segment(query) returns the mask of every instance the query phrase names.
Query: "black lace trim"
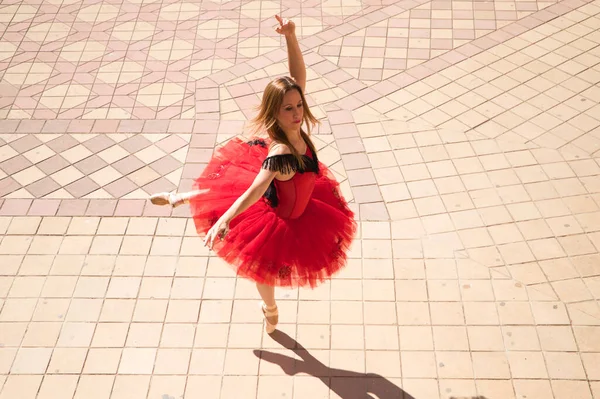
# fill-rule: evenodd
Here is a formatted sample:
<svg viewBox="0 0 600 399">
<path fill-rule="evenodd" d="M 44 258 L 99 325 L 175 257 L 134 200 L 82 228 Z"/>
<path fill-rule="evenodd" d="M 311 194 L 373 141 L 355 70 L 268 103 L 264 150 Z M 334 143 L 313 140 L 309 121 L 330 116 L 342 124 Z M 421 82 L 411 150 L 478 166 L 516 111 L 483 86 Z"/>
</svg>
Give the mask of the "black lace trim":
<svg viewBox="0 0 600 399">
<path fill-rule="evenodd" d="M 262 164 L 262 168 L 271 171 L 275 171 L 284 174 L 289 174 L 295 172 L 301 173 L 310 172 L 319 173 L 318 161 L 305 155 L 302 157 L 306 168 L 301 168 L 299 163 L 295 156 L 291 154 L 283 154 L 281 155 L 275 155 L 267 157 Z"/>
<path fill-rule="evenodd" d="M 262 168 L 271 171 L 276 171 L 284 174 L 288 174 L 294 172 L 301 173 L 310 172 L 319 173 L 319 162 L 315 153 L 312 158 L 306 155 L 303 155 L 303 159 L 305 167 L 301 168 L 298 161 L 294 155 L 290 154 L 268 156 L 263 162 Z M 275 181 L 272 181 L 263 196 L 270 206 L 274 208 L 278 207 L 278 201 L 277 190 L 275 185 Z"/>
<path fill-rule="evenodd" d="M 249 141 L 246 143 L 250 146 L 253 146 L 257 145 L 263 148 L 267 148 L 267 144 L 265 140 L 261 139 L 256 139 L 254 140 Z"/>
</svg>

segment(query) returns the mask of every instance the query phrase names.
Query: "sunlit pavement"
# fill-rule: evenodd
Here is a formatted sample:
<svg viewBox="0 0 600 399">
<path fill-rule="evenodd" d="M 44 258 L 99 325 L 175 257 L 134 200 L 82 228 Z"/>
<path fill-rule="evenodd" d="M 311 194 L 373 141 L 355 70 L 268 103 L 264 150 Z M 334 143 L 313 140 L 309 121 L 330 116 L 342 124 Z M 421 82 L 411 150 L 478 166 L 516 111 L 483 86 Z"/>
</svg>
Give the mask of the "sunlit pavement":
<svg viewBox="0 0 600 399">
<path fill-rule="evenodd" d="M 1 1 L 0 12 L 0 399 L 344 398 L 390 398 L 585 399 L 600 397 L 600 1 L 309 1 L 32 1 Z M 314 137 L 321 160 L 334 171 L 361 225 L 347 269 L 317 290 L 279 290 L 280 334 L 264 335 L 256 289 L 201 246 L 187 208 L 154 207 L 146 199 L 151 192 L 189 189 L 216 146 L 242 132 L 268 79 L 287 73 L 285 44 L 274 30 L 276 12 L 295 21 L 308 68 L 310 105 L 322 122 Z"/>
</svg>

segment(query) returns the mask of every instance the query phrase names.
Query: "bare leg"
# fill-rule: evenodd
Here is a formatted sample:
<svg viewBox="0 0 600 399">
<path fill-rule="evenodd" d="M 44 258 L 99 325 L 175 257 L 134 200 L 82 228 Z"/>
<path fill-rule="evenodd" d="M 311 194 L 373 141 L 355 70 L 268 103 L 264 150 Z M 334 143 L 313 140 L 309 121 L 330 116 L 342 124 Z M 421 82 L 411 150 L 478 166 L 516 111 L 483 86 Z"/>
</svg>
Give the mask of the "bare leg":
<svg viewBox="0 0 600 399">
<path fill-rule="evenodd" d="M 275 299 L 275 288 L 272 286 L 257 283 L 256 285 L 259 293 L 263 301 L 262 309 L 265 319 L 266 325 L 266 329 L 267 333 L 272 333 L 275 329 L 278 322 L 278 310 Z"/>
<path fill-rule="evenodd" d="M 270 308 L 276 306 L 275 295 L 275 288 L 276 287 L 263 284 L 261 284 L 257 283 L 256 285 L 259 293 L 262 299 L 266 306 Z"/>
</svg>

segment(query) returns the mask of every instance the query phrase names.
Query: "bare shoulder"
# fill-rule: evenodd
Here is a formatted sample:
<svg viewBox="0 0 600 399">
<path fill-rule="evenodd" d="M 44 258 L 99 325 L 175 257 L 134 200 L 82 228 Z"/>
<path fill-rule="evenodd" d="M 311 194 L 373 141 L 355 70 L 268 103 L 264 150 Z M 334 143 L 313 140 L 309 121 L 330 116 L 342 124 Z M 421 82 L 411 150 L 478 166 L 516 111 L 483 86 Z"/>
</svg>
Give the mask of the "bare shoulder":
<svg viewBox="0 0 600 399">
<path fill-rule="evenodd" d="M 286 144 L 280 143 L 275 142 L 270 146 L 268 156 L 283 155 L 292 153 L 290 149 Z"/>
</svg>

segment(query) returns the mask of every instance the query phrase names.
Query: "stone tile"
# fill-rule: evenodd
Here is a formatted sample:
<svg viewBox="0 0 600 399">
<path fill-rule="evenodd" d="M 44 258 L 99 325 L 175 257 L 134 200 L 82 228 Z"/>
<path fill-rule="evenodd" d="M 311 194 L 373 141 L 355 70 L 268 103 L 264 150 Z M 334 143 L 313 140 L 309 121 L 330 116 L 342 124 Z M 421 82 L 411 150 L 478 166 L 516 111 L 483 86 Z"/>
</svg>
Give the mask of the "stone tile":
<svg viewBox="0 0 600 399">
<path fill-rule="evenodd" d="M 79 142 L 74 138 L 70 135 L 64 134 L 48 142 L 47 146 L 57 153 L 61 153 L 71 148 L 76 146 Z"/>
<path fill-rule="evenodd" d="M 558 381 L 552 381 L 552 388 L 556 396 L 568 395 L 579 398 L 591 398 L 591 392 L 587 381 L 581 381 L 562 380 Z"/>
<path fill-rule="evenodd" d="M 72 375 L 46 375 L 43 380 L 37 397 L 45 399 L 54 399 L 59 395 L 57 392 L 68 397 L 72 397 L 74 394 L 77 386 L 78 376 Z"/>
<path fill-rule="evenodd" d="M 90 349 L 83 368 L 83 373 L 88 374 L 112 374 L 116 372 L 121 354 L 121 349 L 113 348 L 112 349 L 106 348 L 101 349 Z"/>
<path fill-rule="evenodd" d="M 7 378 L 1 393 L 0 396 L 2 399 L 21 396 L 23 398 L 35 398 L 42 382 L 43 375 L 12 375 Z"/>
<path fill-rule="evenodd" d="M 92 156 L 84 159 L 76 163 L 75 167 L 85 175 L 91 174 L 103 168 L 107 163 L 99 157 L 93 154 Z"/>
<path fill-rule="evenodd" d="M 0 169 L 5 173 L 9 175 L 17 173 L 33 165 L 33 163 L 26 158 L 20 155 L 8 159 L 0 164 Z"/>
<path fill-rule="evenodd" d="M 142 135 L 136 135 L 129 138 L 119 143 L 120 146 L 132 154 L 137 152 L 151 145 L 151 142 Z"/>
<path fill-rule="evenodd" d="M 21 348 L 17 353 L 11 369 L 11 374 L 42 374 L 46 371 L 50 358 L 52 352 L 52 348 Z"/>
<path fill-rule="evenodd" d="M 150 348 L 124 348 L 118 371 L 119 374 L 151 374 L 156 356 L 156 349 Z"/>
<path fill-rule="evenodd" d="M 598 254 L 598 140 L 594 106 L 600 98 L 593 86 L 597 57 L 594 6 L 576 3 L 478 4 L 467 7 L 437 3 L 340 5 L 317 2 L 299 10 L 295 18 L 308 67 L 311 109 L 324 121 L 314 136 L 323 158 L 337 176 L 362 228 L 345 271 L 317 290 L 279 291 L 282 328 L 325 365 L 342 370 L 377 372 L 415 397 L 478 396 L 511 398 L 590 397 L 597 394 Z M 240 131 L 269 76 L 285 73 L 285 53 L 273 37 L 252 38 L 265 12 L 249 5 L 235 10 L 223 3 L 208 22 L 192 23 L 196 5 L 164 6 L 151 23 L 143 13 L 114 25 L 112 5 L 103 3 L 86 9 L 11 8 L 3 50 L 5 93 L 0 106 L 0 197 L 0 258 L 5 275 L 0 277 L 0 344 L 4 345 L 0 397 L 55 398 L 57 389 L 74 398 L 145 398 L 149 396 L 253 397 L 257 396 L 331 397 L 330 388 L 365 387 L 368 379 L 326 374 L 323 382 L 299 374 L 290 380 L 281 366 L 260 360 L 246 349 L 261 346 L 294 356 L 263 333 L 255 288 L 198 246 L 188 210 L 152 207 L 145 198 L 152 191 L 187 189 L 209 159 L 215 144 Z M 121 55 L 118 46 L 106 51 L 106 33 L 136 48 Z M 60 25 L 77 18 L 78 33 L 69 43 Z M 204 49 L 216 45 L 216 51 L 193 52 L 188 41 L 198 33 Z M 51 39 L 50 51 L 38 52 L 35 43 Z M 43 13 L 43 21 L 30 28 L 20 26 Z M 88 24 L 106 24 L 100 36 Z M 145 58 L 145 40 L 156 37 Z M 110 54 L 100 65 L 96 54 Z M 68 63 L 56 62 L 58 50 Z"/>
<path fill-rule="evenodd" d="M 36 136 L 32 135 L 26 135 L 26 136 L 19 138 L 14 141 L 10 142 L 9 144 L 13 149 L 19 153 L 23 153 L 28 151 L 41 145 L 42 143 Z"/>
<path fill-rule="evenodd" d="M 127 175 L 143 167 L 145 164 L 133 155 L 130 155 L 112 164 L 113 168 L 123 175 Z"/>
<path fill-rule="evenodd" d="M 110 397 L 110 394 L 115 377 L 111 375 L 81 375 L 75 394 L 74 398 L 78 399 L 83 398 L 105 398 Z"/>
</svg>

